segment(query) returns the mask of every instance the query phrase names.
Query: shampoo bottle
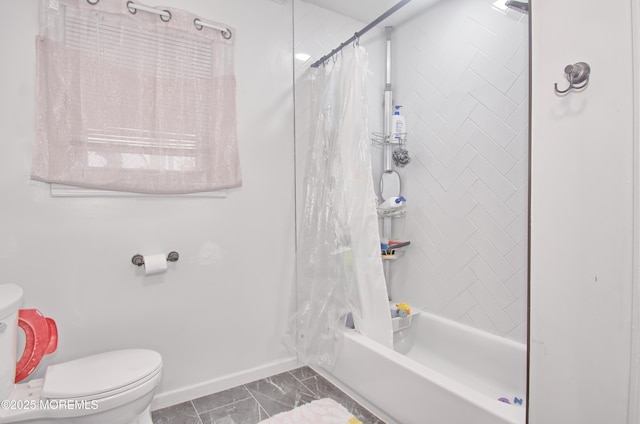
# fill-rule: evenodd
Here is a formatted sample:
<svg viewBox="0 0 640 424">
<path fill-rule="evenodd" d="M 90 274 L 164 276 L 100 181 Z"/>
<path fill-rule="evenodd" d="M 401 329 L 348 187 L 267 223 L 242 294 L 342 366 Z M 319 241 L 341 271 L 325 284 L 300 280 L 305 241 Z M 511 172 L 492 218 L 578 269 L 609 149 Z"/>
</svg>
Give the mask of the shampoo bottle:
<svg viewBox="0 0 640 424">
<path fill-rule="evenodd" d="M 396 105 L 394 115 L 392 116 L 392 120 L 391 127 L 393 132 L 392 136 L 393 142 L 400 142 L 404 138 L 406 131 L 405 120 L 404 116 L 400 115 L 400 111 L 401 105 Z"/>
</svg>

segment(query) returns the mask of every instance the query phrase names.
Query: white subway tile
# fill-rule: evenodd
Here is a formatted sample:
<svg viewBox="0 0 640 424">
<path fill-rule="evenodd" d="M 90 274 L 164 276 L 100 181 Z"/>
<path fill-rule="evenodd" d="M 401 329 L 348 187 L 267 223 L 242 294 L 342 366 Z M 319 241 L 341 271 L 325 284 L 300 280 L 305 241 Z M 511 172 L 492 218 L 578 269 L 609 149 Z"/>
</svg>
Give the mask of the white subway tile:
<svg viewBox="0 0 640 424">
<path fill-rule="evenodd" d="M 505 203 L 498 198 L 486 185 L 483 181 L 479 180 L 470 188 L 470 193 L 475 200 L 495 219 L 499 222 L 512 222 L 516 215 L 507 207 Z"/>
<path fill-rule="evenodd" d="M 449 303 L 444 305 L 440 313 L 444 316 L 451 319 L 463 321 L 463 317 L 469 313 L 477 304 L 476 300 L 473 297 L 468 291 L 464 291 L 455 299 Z M 467 318 L 464 322 L 473 323 L 472 319 Z"/>
<path fill-rule="evenodd" d="M 502 120 L 506 120 L 516 110 L 517 106 L 512 100 L 488 82 L 480 78 L 476 86 L 471 89 L 470 94 L 472 95 L 489 110 Z"/>
<path fill-rule="evenodd" d="M 471 163 L 469 167 L 478 178 L 484 182 L 487 187 L 503 202 L 507 201 L 517 189 L 485 158 L 478 154 Z"/>
<path fill-rule="evenodd" d="M 526 128 L 527 128 L 529 119 L 529 105 L 527 100 L 521 102 L 511 116 L 507 119 L 506 123 L 513 129 L 517 132 L 519 132 Z"/>
<path fill-rule="evenodd" d="M 484 285 L 479 282 L 475 282 L 470 288 L 471 293 L 488 317 L 498 330 L 499 334 L 503 335 L 512 330 L 515 325 L 503 309 L 496 301 Z"/>
<path fill-rule="evenodd" d="M 503 93 L 506 94 L 519 77 L 500 64 L 488 56 L 483 52 L 478 52 L 470 66 L 481 77 Z"/>
<path fill-rule="evenodd" d="M 470 244 L 477 252 L 488 264 L 498 277 L 504 280 L 511 276 L 515 270 L 514 268 L 489 240 L 489 239 L 479 232 L 475 232 L 469 241 Z"/>
<path fill-rule="evenodd" d="M 480 206 L 478 206 L 470 213 L 469 218 L 474 225 L 496 248 L 503 256 L 510 252 L 516 245 L 516 243 L 503 228 L 504 224 L 496 221 L 487 213 L 485 209 Z"/>
<path fill-rule="evenodd" d="M 457 273 L 450 278 L 443 281 L 436 287 L 436 292 L 438 293 L 439 297 L 445 304 L 453 302 L 455 300 L 471 286 L 477 279 L 473 271 L 468 267 L 464 267 Z"/>
<path fill-rule="evenodd" d="M 483 132 L 478 132 L 468 143 L 486 160 L 492 164 L 500 173 L 505 174 L 511 170 L 516 163 L 516 162 L 510 154 L 498 144 Z"/>
<path fill-rule="evenodd" d="M 510 144 L 517 134 L 513 129 L 508 126 L 505 122 L 483 105 L 478 105 L 474 110 L 470 116 L 470 119 L 491 138 L 504 147 Z"/>
<path fill-rule="evenodd" d="M 470 267 L 478 278 L 491 294 L 502 308 L 504 308 L 512 304 L 516 298 L 503 283 L 503 281 L 498 278 L 481 256 L 477 256 L 470 264 Z"/>
</svg>

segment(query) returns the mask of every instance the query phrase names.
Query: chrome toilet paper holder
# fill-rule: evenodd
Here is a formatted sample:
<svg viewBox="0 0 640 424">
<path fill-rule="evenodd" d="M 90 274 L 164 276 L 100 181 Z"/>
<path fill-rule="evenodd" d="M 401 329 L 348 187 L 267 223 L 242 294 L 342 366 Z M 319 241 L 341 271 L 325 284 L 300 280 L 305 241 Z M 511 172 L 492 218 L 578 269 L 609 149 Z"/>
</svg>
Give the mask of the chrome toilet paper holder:
<svg viewBox="0 0 640 424">
<path fill-rule="evenodd" d="M 139 254 L 135 254 L 132 258 L 131 261 L 134 265 L 139 266 L 143 266 L 144 264 L 144 259 L 143 255 Z M 177 262 L 179 258 L 179 256 L 178 252 L 172 251 L 168 253 L 167 257 L 167 261 L 170 262 Z"/>
</svg>

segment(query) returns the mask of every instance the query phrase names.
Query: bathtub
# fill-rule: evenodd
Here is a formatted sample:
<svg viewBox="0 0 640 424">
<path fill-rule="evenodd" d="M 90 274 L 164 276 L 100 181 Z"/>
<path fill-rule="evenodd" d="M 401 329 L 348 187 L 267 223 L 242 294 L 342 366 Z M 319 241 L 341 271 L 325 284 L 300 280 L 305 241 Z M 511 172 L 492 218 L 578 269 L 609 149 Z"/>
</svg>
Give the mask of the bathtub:
<svg viewBox="0 0 640 424">
<path fill-rule="evenodd" d="M 320 369 L 320 372 L 391 423 L 408 424 L 524 424 L 526 412 L 525 404 L 526 382 L 526 346 L 425 312 L 411 314 L 408 318 L 394 319 L 394 328 L 409 326 L 394 332 L 394 350 L 384 347 L 353 331 L 344 333 L 342 345 L 334 366 L 330 369 Z M 522 399 L 522 404 L 514 403 L 514 398 Z M 503 402 L 499 398 L 510 400 L 510 404 Z"/>
</svg>

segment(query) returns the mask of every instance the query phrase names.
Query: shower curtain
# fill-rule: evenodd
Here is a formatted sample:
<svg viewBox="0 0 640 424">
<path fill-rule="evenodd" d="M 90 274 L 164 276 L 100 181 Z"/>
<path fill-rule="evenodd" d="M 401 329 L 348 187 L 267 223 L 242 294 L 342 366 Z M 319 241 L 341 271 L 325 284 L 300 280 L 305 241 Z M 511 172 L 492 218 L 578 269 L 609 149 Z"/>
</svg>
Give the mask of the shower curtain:
<svg viewBox="0 0 640 424">
<path fill-rule="evenodd" d="M 297 344 L 298 354 L 306 363 L 332 366 L 339 348 L 339 332 L 353 322 L 357 331 L 388 347 L 392 347 L 392 332 L 389 306 L 380 253 L 380 243 L 376 207 L 376 198 L 373 187 L 369 135 L 367 117 L 366 81 L 368 69 L 368 60 L 364 47 L 345 48 L 336 61 L 331 61 L 325 66 L 311 69 L 312 124 L 303 193 L 304 201 L 298 247 L 298 285 Z"/>
</svg>

